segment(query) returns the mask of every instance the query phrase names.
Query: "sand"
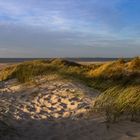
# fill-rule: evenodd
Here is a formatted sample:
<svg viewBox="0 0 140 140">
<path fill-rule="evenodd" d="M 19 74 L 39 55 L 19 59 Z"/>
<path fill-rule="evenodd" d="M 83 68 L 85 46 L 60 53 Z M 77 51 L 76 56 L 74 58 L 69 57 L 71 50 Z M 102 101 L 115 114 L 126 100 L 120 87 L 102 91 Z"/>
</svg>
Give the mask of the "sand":
<svg viewBox="0 0 140 140">
<path fill-rule="evenodd" d="M 98 91 L 91 90 L 91 89 L 78 82 L 74 82 L 69 80 L 62 79 L 56 75 L 52 76 L 42 77 L 36 77 L 32 83 L 21 84 L 14 80 L 10 80 L 1 84 L 0 90 L 1 106 L 4 106 L 4 108 L 1 112 L 3 111 L 5 115 L 4 120 L 7 124 L 0 123 L 0 140 L 140 140 L 140 123 L 133 122 L 127 121 L 122 121 L 118 123 L 112 124 L 107 124 L 105 121 L 105 117 L 97 114 L 90 114 L 90 113 L 94 104 L 95 97 L 99 95 Z M 6 124 L 10 125 L 8 128 Z"/>
</svg>

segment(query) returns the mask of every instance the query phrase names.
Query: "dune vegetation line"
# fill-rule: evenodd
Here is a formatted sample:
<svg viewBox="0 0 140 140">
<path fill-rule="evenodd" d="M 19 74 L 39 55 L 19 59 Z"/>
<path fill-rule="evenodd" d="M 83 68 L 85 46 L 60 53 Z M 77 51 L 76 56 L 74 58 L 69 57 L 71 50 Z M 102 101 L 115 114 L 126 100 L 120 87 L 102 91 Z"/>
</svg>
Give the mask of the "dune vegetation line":
<svg viewBox="0 0 140 140">
<path fill-rule="evenodd" d="M 105 64 L 96 64 L 84 65 L 69 61 L 61 59 L 39 60 L 31 61 L 13 65 L 5 68 L 0 71 L 0 81 L 4 81 L 15 78 L 22 83 L 29 82 L 33 80 L 35 76 L 41 76 L 45 75 L 46 76 L 52 74 L 56 74 L 61 76 L 64 78 L 68 78 L 79 81 L 87 85 L 100 91 L 100 95 L 96 99 L 93 109 L 93 111 L 102 112 L 106 113 L 106 120 L 112 122 L 120 120 L 122 118 L 127 116 L 127 118 L 136 121 L 140 120 L 139 115 L 140 117 L 140 57 L 135 58 L 130 60 L 120 59 L 116 61 L 104 63 Z"/>
</svg>

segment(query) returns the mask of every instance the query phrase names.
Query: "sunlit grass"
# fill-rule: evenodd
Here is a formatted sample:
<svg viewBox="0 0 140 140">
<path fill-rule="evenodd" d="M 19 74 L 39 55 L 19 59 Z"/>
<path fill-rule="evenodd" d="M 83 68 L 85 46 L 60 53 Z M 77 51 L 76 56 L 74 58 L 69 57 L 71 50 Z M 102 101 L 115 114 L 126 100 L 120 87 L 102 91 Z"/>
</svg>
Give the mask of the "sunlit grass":
<svg viewBox="0 0 140 140">
<path fill-rule="evenodd" d="M 107 120 L 110 121 L 115 121 L 119 120 L 122 115 L 126 116 L 132 120 L 136 120 L 140 119 L 139 117 L 140 113 L 140 86 L 136 85 L 137 86 L 131 86 L 133 85 L 126 87 L 118 86 L 111 88 L 107 89 L 104 93 L 100 95 L 96 101 L 95 107 L 96 106 L 100 111 L 104 111 L 106 112 Z"/>
</svg>

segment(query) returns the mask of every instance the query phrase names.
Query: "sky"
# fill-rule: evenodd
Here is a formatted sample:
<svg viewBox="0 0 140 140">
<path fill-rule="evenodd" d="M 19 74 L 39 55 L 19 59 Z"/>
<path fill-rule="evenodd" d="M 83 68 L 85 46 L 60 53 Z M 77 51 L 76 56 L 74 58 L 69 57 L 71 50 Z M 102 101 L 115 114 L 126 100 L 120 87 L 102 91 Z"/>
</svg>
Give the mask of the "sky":
<svg viewBox="0 0 140 140">
<path fill-rule="evenodd" d="M 134 57 L 140 55 L 140 0 L 0 0 L 0 58 L 6 57 L 10 58 L 23 57 L 42 57 L 40 58 L 47 57 Z"/>
</svg>

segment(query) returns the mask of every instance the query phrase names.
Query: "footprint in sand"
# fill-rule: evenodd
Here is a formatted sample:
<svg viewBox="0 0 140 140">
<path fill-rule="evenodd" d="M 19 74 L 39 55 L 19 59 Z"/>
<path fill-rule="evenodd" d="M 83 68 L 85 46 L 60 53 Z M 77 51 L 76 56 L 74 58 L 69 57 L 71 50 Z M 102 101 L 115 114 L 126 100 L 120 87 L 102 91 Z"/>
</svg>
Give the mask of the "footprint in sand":
<svg viewBox="0 0 140 140">
<path fill-rule="evenodd" d="M 67 108 L 67 104 L 63 103 L 60 103 L 60 107 L 61 105 L 65 110 Z"/>
</svg>

